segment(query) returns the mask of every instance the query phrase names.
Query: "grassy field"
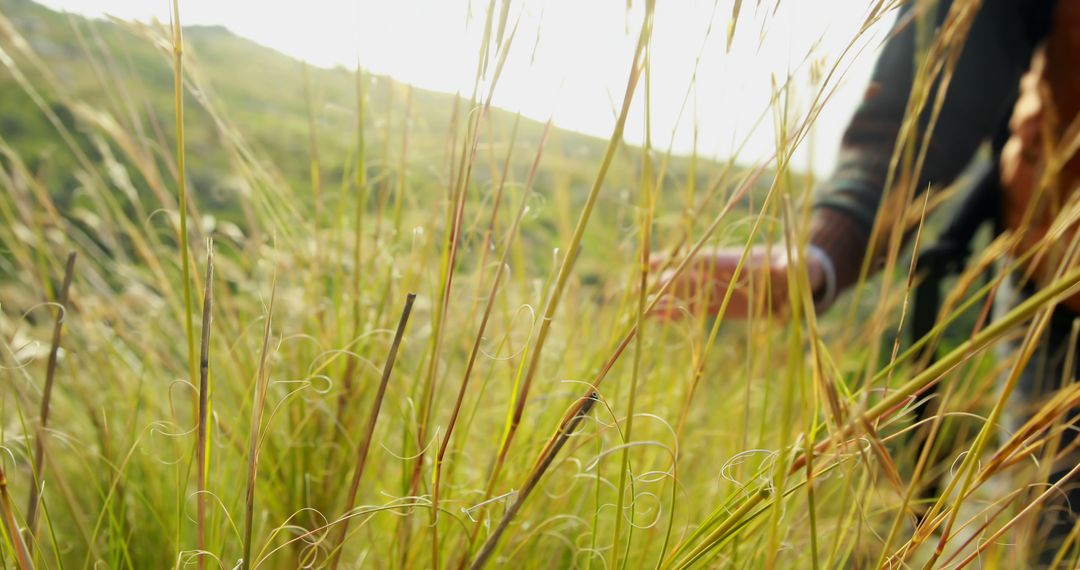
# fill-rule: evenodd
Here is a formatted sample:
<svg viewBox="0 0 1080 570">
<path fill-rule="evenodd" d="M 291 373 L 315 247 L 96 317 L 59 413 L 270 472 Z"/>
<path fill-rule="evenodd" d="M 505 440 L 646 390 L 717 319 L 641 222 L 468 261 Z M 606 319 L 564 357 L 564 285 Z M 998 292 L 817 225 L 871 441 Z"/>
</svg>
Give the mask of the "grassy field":
<svg viewBox="0 0 1080 570">
<path fill-rule="evenodd" d="M 1007 246 L 1008 235 L 988 244 L 954 285 L 941 317 L 940 360 L 928 368 L 901 338 L 907 319 L 910 263 L 894 235 L 883 278 L 866 281 L 819 320 L 803 287 L 791 292 L 791 317 L 778 316 L 762 301 L 745 322 L 694 314 L 674 321 L 648 315 L 663 286 L 645 259 L 665 253 L 676 270 L 699 248 L 770 242 L 796 252 L 805 245 L 813 178 L 788 167 L 791 155 L 810 133 L 815 109 L 789 110 L 783 82 L 769 110 L 776 117 L 777 154 L 760 165 L 670 155 L 659 132 L 640 147 L 623 144 L 622 128 L 632 99 L 648 100 L 652 2 L 635 5 L 637 52 L 626 54 L 627 87 L 610 141 L 596 140 L 487 107 L 502 56 L 520 42 L 492 0 L 475 94 L 458 97 L 427 92 L 353 70 L 311 68 L 216 28 L 186 28 L 88 20 L 55 13 L 24 0 L 0 0 L 0 451 L 3 568 L 334 567 L 466 567 L 509 563 L 525 568 L 776 568 L 1021 567 L 1036 535 L 1034 506 L 1055 490 L 1044 483 L 1065 413 L 1080 391 L 1066 388 L 1011 440 L 997 437 L 1004 395 L 995 384 L 1017 361 L 994 357 L 993 345 L 1039 327 L 1057 295 L 1080 281 L 1078 269 L 1063 268 L 1053 286 L 992 324 L 981 318 L 987 290 L 977 278 Z M 937 416 L 914 426 L 911 411 L 923 388 L 941 384 Z M 939 67 L 958 38 L 944 35 L 926 52 L 925 83 Z M 817 105 L 826 105 L 838 79 L 827 61 L 816 66 Z M 769 283 L 749 272 L 750 289 L 763 300 Z M 925 202 L 912 197 L 909 210 L 918 225 Z M 933 496 L 923 490 L 938 477 L 948 487 Z M 924 455 L 913 436 L 934 442 Z"/>
</svg>

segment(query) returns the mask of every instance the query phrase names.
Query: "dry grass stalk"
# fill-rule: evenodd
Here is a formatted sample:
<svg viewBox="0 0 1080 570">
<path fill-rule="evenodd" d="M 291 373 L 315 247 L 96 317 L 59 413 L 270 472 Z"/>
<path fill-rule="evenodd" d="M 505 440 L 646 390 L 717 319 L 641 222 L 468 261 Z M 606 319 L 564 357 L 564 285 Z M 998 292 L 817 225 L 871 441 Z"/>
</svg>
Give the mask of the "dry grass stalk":
<svg viewBox="0 0 1080 570">
<path fill-rule="evenodd" d="M 338 567 L 346 538 L 350 520 L 349 512 L 353 509 L 369 451 L 385 394 L 410 315 L 416 297 L 415 293 L 408 293 L 396 331 L 385 362 L 377 393 L 374 398 L 365 434 L 356 452 L 356 464 L 352 480 L 349 487 L 335 545 L 330 564 L 331 570 Z"/>
<path fill-rule="evenodd" d="M 36 534 L 37 515 L 39 511 L 40 485 L 44 479 L 43 473 L 46 450 L 45 445 L 51 401 L 63 327 L 70 304 L 69 302 L 70 288 L 73 277 L 76 258 L 76 253 L 72 252 L 68 256 L 62 283 L 57 300 L 59 305 L 54 325 L 50 350 L 48 358 L 35 445 L 33 468 L 35 483 L 30 490 L 26 517 L 27 531 L 31 537 L 28 547 L 32 550 Z"/>
<path fill-rule="evenodd" d="M 251 562 L 255 490 L 257 477 L 262 423 L 262 418 L 265 410 L 269 380 L 269 370 L 268 363 L 274 306 L 276 298 L 276 279 L 272 288 L 269 306 L 266 312 L 259 362 L 254 382 L 255 386 L 251 417 L 247 455 L 248 459 L 246 485 L 243 536 L 243 555 L 241 561 L 242 570 L 247 570 L 252 567 Z"/>
</svg>

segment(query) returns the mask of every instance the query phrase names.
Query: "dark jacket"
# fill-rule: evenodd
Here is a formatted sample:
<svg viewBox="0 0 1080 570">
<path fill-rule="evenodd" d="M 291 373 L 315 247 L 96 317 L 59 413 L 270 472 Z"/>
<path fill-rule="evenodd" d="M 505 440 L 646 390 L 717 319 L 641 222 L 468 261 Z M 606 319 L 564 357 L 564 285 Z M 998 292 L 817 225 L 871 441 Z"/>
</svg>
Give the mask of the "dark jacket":
<svg viewBox="0 0 1080 570">
<path fill-rule="evenodd" d="M 886 190 L 889 167 L 908 106 L 918 65 L 916 46 L 920 28 L 919 17 L 931 19 L 935 38 L 953 3 L 941 0 L 934 14 L 916 15 L 911 1 L 901 11 L 873 71 L 871 84 L 843 136 L 836 169 L 819 190 L 810 240 L 828 253 L 836 268 L 839 289 L 854 284 L 868 246 L 868 238 Z M 929 187 L 942 188 L 952 182 L 967 166 L 982 143 L 990 141 L 996 159 L 1008 135 L 1008 120 L 1017 97 L 1019 80 L 1029 66 L 1035 49 L 1049 33 L 1054 2 L 1049 0 L 984 0 L 969 30 L 928 145 L 925 162 L 914 187 L 918 192 Z M 937 82 L 920 117 L 915 147 L 920 149 L 941 80 Z M 900 212 L 882 212 L 883 219 L 896 220 Z"/>
</svg>

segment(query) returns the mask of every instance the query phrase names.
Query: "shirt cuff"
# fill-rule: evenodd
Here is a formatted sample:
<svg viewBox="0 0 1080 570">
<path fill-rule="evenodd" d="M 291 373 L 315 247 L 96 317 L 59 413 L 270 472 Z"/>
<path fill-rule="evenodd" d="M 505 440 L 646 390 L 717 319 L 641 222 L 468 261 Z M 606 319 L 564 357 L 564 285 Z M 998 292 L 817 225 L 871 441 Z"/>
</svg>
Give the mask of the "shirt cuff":
<svg viewBox="0 0 1080 570">
<path fill-rule="evenodd" d="M 827 307 L 838 295 L 857 281 L 863 260 L 866 253 L 869 237 L 860 222 L 843 213 L 827 207 L 820 207 L 815 210 L 811 223 L 809 255 L 817 256 L 826 274 L 824 289 L 815 293 L 815 299 L 820 298 L 821 308 Z"/>
</svg>

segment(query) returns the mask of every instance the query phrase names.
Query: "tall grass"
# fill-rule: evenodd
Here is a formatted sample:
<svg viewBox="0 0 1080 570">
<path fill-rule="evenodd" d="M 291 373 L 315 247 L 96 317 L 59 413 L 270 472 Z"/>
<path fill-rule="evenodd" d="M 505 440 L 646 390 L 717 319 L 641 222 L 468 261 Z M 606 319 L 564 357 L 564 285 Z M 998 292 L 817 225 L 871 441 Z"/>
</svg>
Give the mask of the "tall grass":
<svg viewBox="0 0 1080 570">
<path fill-rule="evenodd" d="M 207 491 L 206 484 L 209 467 L 210 441 L 208 424 L 211 410 L 210 386 L 209 351 L 213 305 L 213 243 L 211 239 L 207 245 L 206 272 L 204 286 L 199 366 L 200 370 L 198 392 L 199 400 L 196 439 L 196 503 L 197 549 L 201 551 L 206 549 L 206 527 Z M 199 568 L 204 567 L 205 558 L 199 557 Z"/>
<path fill-rule="evenodd" d="M 332 557 L 331 568 L 336 568 L 340 560 L 341 552 L 346 539 L 349 522 L 349 513 L 354 507 L 357 494 L 366 463 L 367 456 L 373 440 L 376 425 L 381 409 L 387 386 L 412 308 L 415 298 L 415 294 L 409 293 L 407 297 L 395 335 L 391 345 L 374 400 L 362 444 L 358 447 L 356 466 L 345 503 L 345 512 L 339 525 L 338 536 Z"/>
<path fill-rule="evenodd" d="M 49 156 L 22 155 L 13 134 L 0 134 L 0 503 L 3 567 L 398 567 L 775 568 L 1024 566 L 1041 539 L 1036 522 L 1071 479 L 1048 485 L 1049 464 L 1074 450 L 1062 442 L 1080 391 L 1071 385 L 1040 403 L 1016 433 L 1001 437 L 999 427 L 1021 369 L 1033 360 L 1054 306 L 1080 287 L 1076 239 L 1065 231 L 1080 214 L 1074 198 L 1036 251 L 1015 252 L 1018 236 L 1007 233 L 988 243 L 948 293 L 935 330 L 914 344 L 900 343 L 909 291 L 921 277 L 894 225 L 880 224 L 876 234 L 887 268 L 840 301 L 851 309 L 816 314 L 804 261 L 789 265 L 788 313 L 776 312 L 767 274 L 749 261 L 757 243 L 804 260 L 814 177 L 792 166 L 872 26 L 894 11 L 896 2 L 870 2 L 863 27 L 840 57 L 774 79 L 772 97 L 750 112 L 774 128 L 775 150 L 763 160 L 680 157 L 653 138 L 654 31 L 666 14 L 655 2 L 632 3 L 626 15 L 636 34 L 608 140 L 596 141 L 496 109 L 499 78 L 520 47 L 518 2 L 490 0 L 467 24 L 482 30 L 471 94 L 440 97 L 358 69 L 352 74 L 289 64 L 292 108 L 298 170 L 273 145 L 233 123 L 180 28 L 181 3 L 173 1 L 171 26 L 71 21 L 98 78 L 92 91 L 71 91 L 10 19 L 0 14 L 0 64 L 49 127 L 78 191 L 46 187 Z M 743 251 L 734 280 L 748 285 L 753 308 L 744 322 L 726 318 L 737 289 L 704 290 L 713 298 L 685 305 L 685 320 L 656 319 L 652 314 L 672 286 L 658 275 L 692 271 L 695 256 L 717 245 Z M 930 85 L 949 80 L 978 1 L 958 1 L 941 31 L 924 30 L 909 117 L 941 106 Z M 929 139 L 909 118 L 891 166 L 897 199 L 922 243 L 932 239 L 942 188 L 919 198 L 913 185 Z M 1052 283 L 996 320 L 988 318 L 991 299 L 1007 272 L 1063 243 L 1067 248 Z M 769 12 L 735 2 L 713 11 L 729 49 L 772 22 Z M 206 162 L 237 183 L 235 211 L 215 210 L 215 196 L 193 173 Z M 122 71 L 139 45 L 147 45 L 170 86 Z M 932 417 L 918 425 L 911 414 L 931 385 L 943 386 Z M 205 259 L 201 318 L 196 314 L 195 259 Z M 623 141 L 626 126 L 641 120 L 645 137 L 639 148 Z M 1076 536 L 1055 554 L 1062 568 L 1076 559 Z M 126 44 L 89 41 L 103 31 L 124 36 Z M 993 348 L 1020 338 L 1022 349 L 1004 357 Z M 697 98 L 694 77 L 688 77 L 683 107 Z M 697 113 L 687 113 L 678 129 L 697 129 Z M 996 268 L 992 260 L 1011 250 L 1015 262 Z M 934 497 L 923 493 L 939 477 L 944 483 Z"/>
<path fill-rule="evenodd" d="M 43 470 L 46 451 L 45 444 L 52 392 L 54 386 L 58 355 L 61 343 L 64 319 L 69 306 L 70 290 L 77 255 L 71 252 L 67 259 L 64 275 L 57 299 L 57 314 L 54 324 L 46 370 L 33 458 L 33 472 L 35 481 L 44 480 Z M 26 523 L 31 537 L 36 539 L 37 525 L 37 515 L 39 507 L 39 488 L 37 482 L 31 487 L 26 514 Z"/>
</svg>

